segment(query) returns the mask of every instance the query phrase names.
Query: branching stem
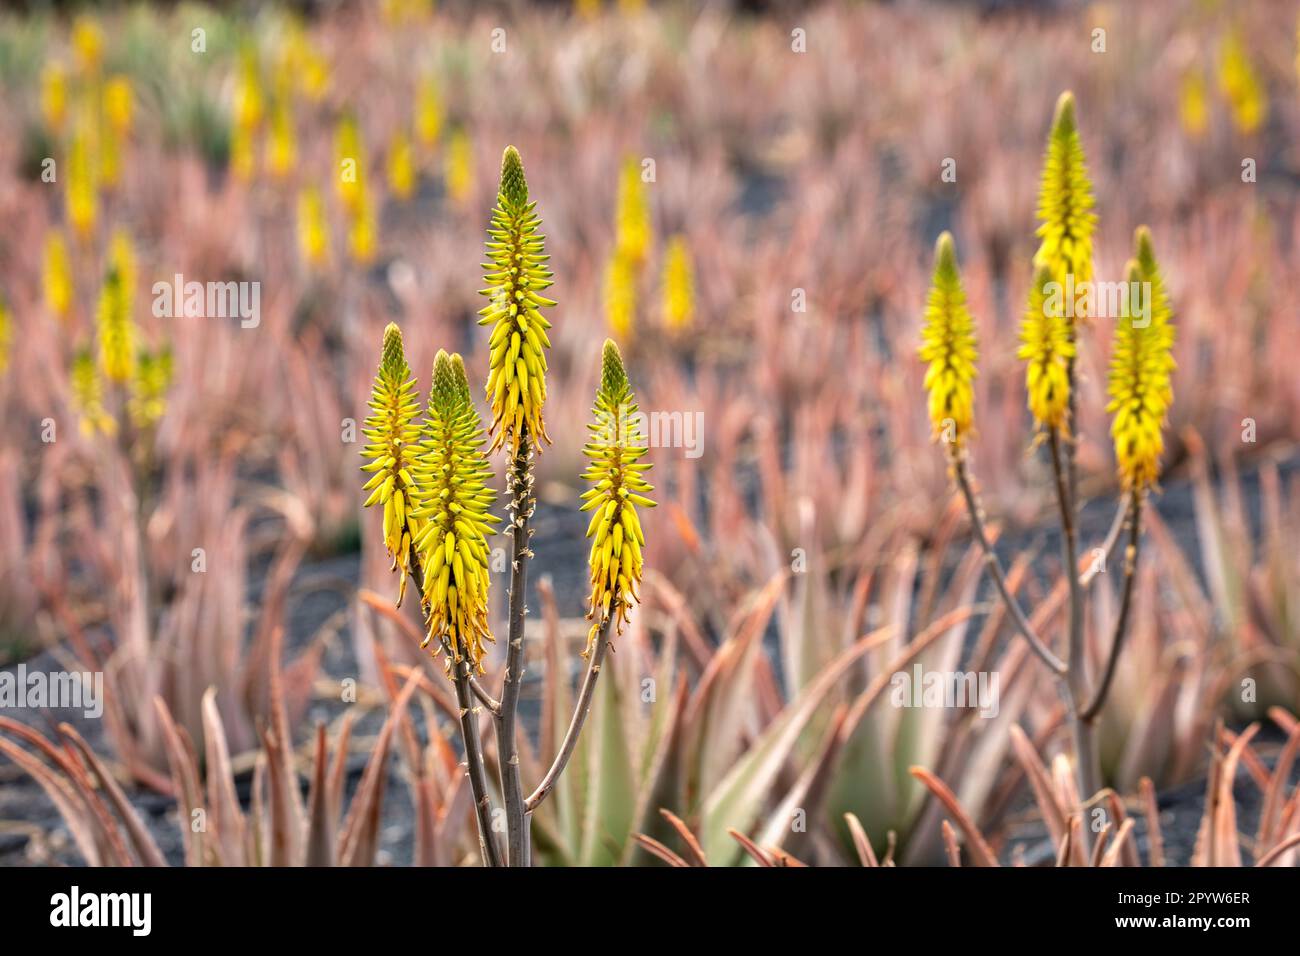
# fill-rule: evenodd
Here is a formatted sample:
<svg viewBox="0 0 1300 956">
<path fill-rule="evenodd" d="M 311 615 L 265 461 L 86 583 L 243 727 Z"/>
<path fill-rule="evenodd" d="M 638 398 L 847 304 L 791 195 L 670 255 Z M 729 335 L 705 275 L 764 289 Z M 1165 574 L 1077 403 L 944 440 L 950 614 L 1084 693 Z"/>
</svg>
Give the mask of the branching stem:
<svg viewBox="0 0 1300 956">
<path fill-rule="evenodd" d="M 553 763 L 534 792 L 526 801 L 526 810 L 530 815 L 544 801 L 554 787 L 574 752 L 590 708 L 595 689 L 609 646 L 609 633 L 614 614 L 607 614 L 602 622 L 576 702 L 569 726 Z"/>
</svg>

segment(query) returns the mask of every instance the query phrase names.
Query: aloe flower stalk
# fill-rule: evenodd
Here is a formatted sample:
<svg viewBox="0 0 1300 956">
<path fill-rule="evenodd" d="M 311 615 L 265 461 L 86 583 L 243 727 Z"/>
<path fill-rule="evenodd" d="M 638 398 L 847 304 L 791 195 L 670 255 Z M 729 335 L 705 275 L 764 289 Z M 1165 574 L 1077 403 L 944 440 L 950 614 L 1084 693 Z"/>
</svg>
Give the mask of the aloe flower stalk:
<svg viewBox="0 0 1300 956">
<path fill-rule="evenodd" d="M 1026 362 L 1026 388 L 1029 408 L 1038 427 L 1068 433 L 1069 384 L 1069 363 L 1075 354 L 1065 310 L 1059 306 L 1059 296 L 1054 300 L 1047 292 L 1047 285 L 1053 281 L 1049 267 L 1043 264 L 1038 269 L 1032 285 L 1027 309 L 1021 326 L 1021 345 L 1017 355 Z"/>
<path fill-rule="evenodd" d="M 391 322 L 385 330 L 382 354 L 364 433 L 370 442 L 363 451 L 371 477 L 365 487 L 372 491 L 364 506 L 384 504 L 384 541 L 402 575 L 397 604 L 401 603 L 409 573 L 419 592 L 429 638 L 448 650 L 449 672 L 457 697 L 467 771 L 475 807 L 482 858 L 486 866 L 501 865 L 491 827 L 492 815 L 478 725 L 471 698 L 471 672 L 482 656 L 482 639 L 487 635 L 486 609 L 487 579 L 479 561 L 486 558 L 487 507 L 493 497 L 483 484 L 487 474 L 481 453 L 482 435 L 460 359 L 439 351 L 429 400 L 429 418 L 422 443 L 415 419 L 418 409 L 416 386 L 404 355 L 400 329 Z"/>
<path fill-rule="evenodd" d="M 594 539 L 589 561 L 592 588 L 589 617 L 593 619 L 585 653 L 588 665 L 568 728 L 552 764 L 526 804 L 529 814 L 536 810 L 554 788 L 576 748 L 609 646 L 611 629 L 617 633 L 626 622 L 631 607 L 637 602 L 643 564 L 644 537 L 636 508 L 655 506 L 642 492 L 654 490 L 642 477 L 651 465 L 640 461 L 647 451 L 636 417 L 637 409 L 619 350 L 613 341 L 607 340 L 603 346 L 601 373 L 594 410 L 593 437 L 583 451 L 593 462 L 583 476 L 594 486 L 584 494 L 582 510 L 593 512 L 587 535 Z"/>
<path fill-rule="evenodd" d="M 1077 399 L 1075 366 L 1079 328 L 1087 319 L 1083 291 L 1093 278 L 1093 235 L 1097 222 L 1094 197 L 1078 127 L 1073 94 L 1067 91 L 1059 96 L 1045 154 L 1038 206 L 1040 246 L 1035 257 L 1036 266 L 1045 266 L 1065 296 L 1074 288 L 1075 302 L 1066 302 L 1069 354 L 1066 358 L 1067 402 L 1066 419 L 1073 424 Z M 1079 791 L 1087 800 L 1099 787 L 1099 770 L 1092 729 L 1079 717 L 1086 695 L 1086 657 L 1083 628 L 1083 596 L 1081 584 L 1073 569 L 1077 567 L 1078 553 L 1076 518 L 1079 499 L 1074 435 L 1065 436 L 1063 430 L 1050 429 L 1048 435 L 1062 529 L 1061 546 L 1069 590 L 1067 654 L 1067 680 Z"/>
<path fill-rule="evenodd" d="M 586 534 L 592 541 L 589 562 L 591 587 L 588 617 L 593 622 L 589 631 L 586 656 L 607 620 L 612 618 L 616 635 L 629 619 L 630 608 L 638 602 L 645 540 L 636 507 L 655 507 L 655 503 L 643 494 L 653 490 L 642 475 L 652 466 L 639 460 L 649 451 L 636 416 L 638 411 L 617 345 L 608 338 L 603 346 L 601 379 L 593 412 L 595 422 L 587 427 L 595 434 L 583 451 L 592 462 L 582 477 L 594 486 L 583 494 L 582 511 L 593 511 Z"/>
<path fill-rule="evenodd" d="M 505 447 L 511 455 L 507 470 L 512 556 L 507 649 L 501 703 L 496 715 L 498 742 L 502 752 L 501 783 L 506 809 L 509 866 L 530 866 L 530 849 L 517 746 L 517 711 L 525 663 L 523 641 L 531 517 L 534 507 L 532 452 L 548 439 L 543 418 L 550 323 L 540 311 L 557 303 L 540 294 L 552 284 L 535 200 L 531 202 L 521 157 L 512 145 L 503 154 L 497 201 L 487 233 L 484 294 L 490 302 L 481 312 L 480 325 L 491 325 L 489 374 L 485 389 L 492 414 L 492 450 Z"/>
<path fill-rule="evenodd" d="M 492 451 L 507 445 L 513 455 L 530 438 L 539 450 L 543 439 L 549 443 L 541 411 L 546 397 L 546 350 L 551 348 L 547 330 L 552 326 L 541 310 L 557 304 L 541 294 L 552 285 L 543 236 L 537 230 L 541 220 L 535 213 L 536 202 L 529 202 L 528 188 L 519 152 L 512 146 L 506 148 L 502 162 L 500 187 L 485 246 L 489 262 L 484 264 L 486 288 L 479 291 L 490 301 L 479 313 L 481 326 L 492 326 L 489 348 L 491 353 L 490 370 L 486 388 L 492 414 Z"/>
<path fill-rule="evenodd" d="M 1059 97 L 1045 153 L 1037 211 L 1040 222 L 1037 232 L 1041 242 L 1034 259 L 1036 266 L 1046 266 L 1054 279 L 1064 288 L 1070 275 L 1076 291 L 1093 278 L 1092 237 L 1096 227 L 1095 203 L 1081 140 L 1077 125 L 1073 94 L 1067 91 Z"/>
<path fill-rule="evenodd" d="M 648 256 L 653 236 L 649 199 L 645 183 L 642 178 L 640 165 L 635 157 L 629 156 L 622 165 L 618 185 L 616 219 L 616 253 L 634 268 L 639 268 Z"/>
<path fill-rule="evenodd" d="M 93 354 L 88 350 L 81 350 L 74 356 L 71 372 L 72 404 L 78 415 L 80 431 L 87 437 L 92 437 L 96 434 L 115 435 L 118 423 L 106 410 L 103 403 L 103 387 Z"/>
<path fill-rule="evenodd" d="M 967 306 L 951 234 L 944 231 L 936 242 L 933 278 L 925 313 L 919 357 L 928 364 L 923 384 L 929 395 L 928 409 L 934 436 L 950 442 L 953 455 L 962 447 L 973 426 L 974 381 L 978 355 L 973 321 Z"/>
<path fill-rule="evenodd" d="M 1149 231 L 1141 226 L 1135 235 L 1136 257 L 1127 266 L 1127 278 L 1130 283 L 1146 283 L 1150 291 L 1147 316 L 1117 319 L 1109 374 L 1107 411 L 1114 413 L 1111 430 L 1120 477 L 1125 489 L 1141 492 L 1155 484 L 1159 473 L 1159 460 L 1163 450 L 1163 430 L 1172 398 L 1170 377 L 1175 365 L 1172 355 L 1174 337 L 1169 300 L 1154 252 Z"/>
<path fill-rule="evenodd" d="M 411 533 L 408 520 L 416 490 L 412 470 L 418 450 L 419 427 L 415 420 L 418 413 L 416 384 L 404 354 L 401 331 L 396 324 L 391 323 L 385 328 L 381 359 L 369 403 L 372 413 L 366 420 L 363 435 L 370 441 L 361 452 L 368 463 L 361 468 L 372 475 L 363 487 L 370 492 L 364 506 L 383 505 L 383 542 L 393 561 L 393 570 L 400 570 L 398 605 L 402 602 L 410 569 Z"/>
<path fill-rule="evenodd" d="M 1107 390 L 1111 398 L 1107 409 L 1115 413 L 1112 429 L 1121 480 L 1128 500 L 1126 523 L 1130 534 L 1125 554 L 1121 600 L 1109 654 L 1090 704 L 1082 710 L 1082 720 L 1093 723 L 1105 702 L 1128 629 L 1128 620 L 1139 555 L 1142 509 L 1147 491 L 1156 484 L 1163 445 L 1162 429 L 1173 397 L 1170 376 L 1175 366 L 1172 354 L 1175 333 L 1172 321 L 1172 308 L 1155 255 L 1149 230 L 1141 225 L 1135 232 L 1135 257 L 1126 268 L 1128 283 L 1145 283 L 1149 293 L 1147 313 L 1135 321 L 1133 317 L 1118 319 Z"/>
<path fill-rule="evenodd" d="M 448 651 L 448 670 L 466 658 L 477 673 L 483 673 L 484 641 L 493 641 L 488 624 L 489 552 L 487 540 L 499 518 L 487 513 L 497 494 L 486 484 L 493 474 L 481 447 L 487 442 L 474 405 L 461 356 L 439 351 L 435 361 L 426 422 L 413 473 L 419 489 L 418 503 L 412 515 L 424 524 L 414 540 L 424 574 L 424 599 L 428 608 L 428 638 Z"/>
</svg>

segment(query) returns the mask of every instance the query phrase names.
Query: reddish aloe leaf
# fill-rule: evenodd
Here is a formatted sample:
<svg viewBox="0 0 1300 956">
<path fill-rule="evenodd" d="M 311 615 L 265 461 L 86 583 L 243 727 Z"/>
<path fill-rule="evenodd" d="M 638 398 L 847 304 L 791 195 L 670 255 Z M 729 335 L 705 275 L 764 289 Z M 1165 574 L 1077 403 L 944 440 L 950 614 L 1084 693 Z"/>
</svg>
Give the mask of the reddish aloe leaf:
<svg viewBox="0 0 1300 956">
<path fill-rule="evenodd" d="M 387 773 L 387 758 L 393 733 L 419 683 L 417 675 L 412 674 L 391 707 L 357 789 L 345 825 L 339 855 L 343 866 L 373 866 L 378 847 L 378 833 Z"/>
<path fill-rule="evenodd" d="M 690 828 L 679 818 L 669 810 L 661 808 L 659 812 L 681 837 L 686 848 L 687 856 L 693 866 L 706 867 L 707 863 L 703 849 Z"/>
<path fill-rule="evenodd" d="M 1046 768 L 1023 730 L 1016 724 L 1009 729 L 1016 756 L 1028 779 L 1053 845 L 1059 849 L 1067 833 L 1066 812 L 1056 797 Z"/>
<path fill-rule="evenodd" d="M 997 867 L 998 863 L 992 850 L 979 830 L 946 784 L 923 767 L 912 766 L 908 771 L 917 779 L 942 803 L 965 836 L 972 860 L 976 866 L 989 867 Z"/>
<path fill-rule="evenodd" d="M 216 835 L 215 846 L 219 849 L 221 865 L 245 865 L 245 821 L 235 792 L 233 774 L 222 721 L 217 708 L 215 688 L 210 688 L 203 694 L 201 706 L 205 746 L 209 813 L 211 817 L 210 823 Z"/>
<path fill-rule="evenodd" d="M 101 821 L 90 812 L 75 788 L 34 756 L 7 738 L 0 737 L 0 752 L 35 779 L 56 807 L 68 828 L 79 851 L 88 865 L 97 866 L 103 862 L 101 846 L 114 855 L 110 862 L 122 866 L 131 865 L 119 835 L 104 832 Z"/>
<path fill-rule="evenodd" d="M 154 703 L 162 734 L 164 746 L 179 804 L 180 826 L 185 852 L 186 866 L 200 867 L 205 864 L 204 838 L 206 827 L 196 829 L 192 824 L 196 811 L 206 813 L 203 807 L 203 793 L 197 766 L 192 753 L 181 735 L 163 698 L 155 696 Z"/>
<path fill-rule="evenodd" d="M 864 828 L 856 815 L 848 811 L 844 816 L 862 867 L 879 867 L 879 863 Z"/>
<path fill-rule="evenodd" d="M 311 867 L 327 867 L 335 864 L 333 840 L 335 830 L 329 810 L 327 772 L 328 754 L 326 729 L 323 723 L 317 723 L 312 778 L 308 801 L 308 827 L 304 865 Z"/>
<path fill-rule="evenodd" d="M 746 836 L 733 828 L 729 828 L 727 832 L 760 867 L 773 867 L 773 862 L 765 852 Z"/>
<path fill-rule="evenodd" d="M 1149 777 L 1144 776 L 1140 782 L 1140 797 L 1143 803 L 1146 818 L 1149 855 L 1148 865 L 1152 867 L 1163 867 L 1165 863 L 1163 849 L 1163 838 L 1159 818 L 1159 814 L 1154 785 Z"/>
<path fill-rule="evenodd" d="M 118 817 L 125 827 L 138 858 L 144 865 L 152 867 L 166 867 L 167 863 L 156 843 L 148 832 L 120 786 L 82 737 L 70 724 L 62 723 L 58 727 L 60 734 L 73 743 L 91 768 L 108 797 Z"/>
<path fill-rule="evenodd" d="M 663 860 L 671 866 L 679 868 L 689 868 L 691 864 L 658 841 L 644 834 L 634 834 L 634 841 L 649 853 Z"/>
<path fill-rule="evenodd" d="M 941 833 L 950 867 L 961 868 L 961 854 L 955 831 L 948 820 L 944 819 L 941 824 Z"/>
<path fill-rule="evenodd" d="M 1135 825 L 1133 819 L 1125 819 L 1120 826 L 1114 841 L 1101 859 L 1098 866 L 1105 867 L 1113 867 L 1118 864 L 1121 856 L 1129 845 L 1131 834 Z"/>
<path fill-rule="evenodd" d="M 1277 760 L 1271 777 L 1265 789 L 1264 800 L 1257 833 L 1257 846 L 1266 847 L 1275 839 L 1275 834 L 1281 833 L 1277 829 L 1278 817 L 1284 798 L 1284 789 L 1288 780 L 1300 745 L 1300 724 L 1291 730 L 1287 742 Z"/>
</svg>

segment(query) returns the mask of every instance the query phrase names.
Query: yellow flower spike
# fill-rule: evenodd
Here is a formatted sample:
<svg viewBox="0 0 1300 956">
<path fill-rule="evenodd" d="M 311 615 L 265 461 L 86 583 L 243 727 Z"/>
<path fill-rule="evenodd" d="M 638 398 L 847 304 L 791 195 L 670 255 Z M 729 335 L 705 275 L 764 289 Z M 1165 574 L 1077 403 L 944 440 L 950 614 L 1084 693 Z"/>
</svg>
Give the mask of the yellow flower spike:
<svg viewBox="0 0 1300 956">
<path fill-rule="evenodd" d="M 531 441 L 540 452 L 542 441 L 549 442 L 543 418 L 550 322 L 540 311 L 557 304 L 542 294 L 552 283 L 542 234 L 536 232 L 541 221 L 536 214 L 536 201 L 530 201 L 521 158 L 513 145 L 504 151 L 498 196 L 485 243 L 488 261 L 484 263 L 486 287 L 479 292 L 489 299 L 489 305 L 479 311 L 479 325 L 493 327 L 489 343 L 491 355 L 486 394 L 491 410 L 492 451 L 507 446 L 514 457 L 522 443 Z"/>
<path fill-rule="evenodd" d="M 70 313 L 73 297 L 71 269 L 66 242 L 60 232 L 52 231 L 46 237 L 43 260 L 43 286 L 45 303 L 51 314 L 61 321 L 66 321 Z"/>
<path fill-rule="evenodd" d="M 413 473 L 420 490 L 413 513 L 422 526 L 416 542 L 423 570 L 429 641 L 448 651 L 448 664 L 467 657 L 477 672 L 483 673 L 484 641 L 493 641 L 488 624 L 489 558 L 488 537 L 495 532 L 491 526 L 501 520 L 487 511 L 497 497 L 490 484 L 494 475 L 482 449 L 487 439 L 472 399 L 462 357 L 439 350 L 435 362 L 426 420 Z"/>
<path fill-rule="evenodd" d="M 0 376 L 6 372 L 9 366 L 11 358 L 10 352 L 12 341 L 12 314 L 7 298 L 0 291 Z"/>
<path fill-rule="evenodd" d="M 594 512 L 586 535 L 593 540 L 589 561 L 591 591 L 588 616 L 592 623 L 583 657 L 587 656 L 606 618 L 612 615 L 616 635 L 628 621 L 631 607 L 638 603 L 645 541 L 636 507 L 654 507 L 656 503 L 644 496 L 654 488 L 643 479 L 650 465 L 639 460 L 649 451 L 641 431 L 637 406 L 616 344 L 607 338 L 603 348 L 601 378 L 593 411 L 594 423 L 588 426 L 593 435 L 582 451 L 592 462 L 581 477 L 592 485 L 580 510 Z"/>
<path fill-rule="evenodd" d="M 694 272 L 689 248 L 684 236 L 678 235 L 671 240 L 666 252 L 662 284 L 663 315 L 666 326 L 673 331 L 682 331 L 691 325 L 694 315 Z"/>
<path fill-rule="evenodd" d="M 104 113 L 112 130 L 120 138 L 125 139 L 131 132 L 133 120 L 133 92 L 129 78 L 122 75 L 115 75 L 106 81 L 103 92 Z"/>
<path fill-rule="evenodd" d="M 416 384 L 404 354 L 401 331 L 395 323 L 389 323 L 384 332 L 382 353 L 369 404 L 372 412 L 365 422 L 363 433 L 368 442 L 361 452 L 368 463 L 361 468 L 371 476 L 362 489 L 371 492 L 363 507 L 381 505 L 383 509 L 383 538 L 386 549 L 394 561 L 394 570 L 400 569 L 399 605 L 404 594 L 409 570 L 409 547 L 404 546 L 406 507 L 408 501 L 414 501 L 418 492 L 412 480 L 412 471 L 418 452 L 419 425 L 415 421 L 419 408 Z"/>
<path fill-rule="evenodd" d="M 72 403 L 79 417 L 80 430 L 88 438 L 97 434 L 112 436 L 116 433 L 117 423 L 104 408 L 102 398 L 102 385 L 93 355 L 87 350 L 82 350 L 74 357 L 71 374 Z"/>
<path fill-rule="evenodd" d="M 233 109 L 233 121 L 235 126 L 247 131 L 255 130 L 261 125 L 264 112 L 264 99 L 260 66 L 256 46 L 250 42 L 245 42 L 240 48 L 239 69 L 235 89 Z"/>
<path fill-rule="evenodd" d="M 1158 481 L 1160 457 L 1163 451 L 1163 429 L 1172 400 L 1171 373 L 1175 366 L 1172 356 L 1174 337 L 1172 311 L 1147 230 L 1142 226 L 1136 234 L 1137 257 L 1126 266 L 1127 282 L 1143 284 L 1146 314 L 1117 318 L 1109 372 L 1107 411 L 1114 413 L 1111 429 L 1121 481 L 1126 490 L 1142 491 Z"/>
<path fill-rule="evenodd" d="M 328 228 L 325 215 L 324 203 L 320 190 L 313 185 L 303 189 L 299 196 L 298 207 L 298 235 L 300 252 L 305 263 L 312 268 L 320 268 L 326 264 L 328 257 Z"/>
<path fill-rule="evenodd" d="M 415 169 L 410 141 L 405 134 L 399 131 L 394 136 L 390 144 L 388 158 L 388 177 L 389 187 L 394 197 L 401 201 L 407 200 L 414 194 L 415 180 Z"/>
<path fill-rule="evenodd" d="M 98 184 L 89 146 L 83 132 L 79 131 L 74 135 L 69 151 L 66 198 L 68 218 L 78 236 L 87 240 L 94 232 L 98 219 Z"/>
<path fill-rule="evenodd" d="M 269 144 L 266 161 L 268 170 L 272 176 L 281 179 L 288 177 L 293 171 L 297 162 L 297 141 L 292 108 L 287 96 L 280 96 L 275 102 L 271 115 L 269 135 Z"/>
<path fill-rule="evenodd" d="M 93 76 L 98 73 L 103 54 L 104 39 L 102 30 L 94 20 L 84 14 L 77 17 L 73 25 L 71 38 L 75 56 L 77 68 L 84 74 Z"/>
<path fill-rule="evenodd" d="M 1180 120 L 1185 132 L 1193 138 L 1199 138 L 1208 130 L 1209 117 L 1208 97 L 1204 78 L 1198 70 L 1192 70 L 1185 75 L 1180 88 L 1179 111 Z"/>
<path fill-rule="evenodd" d="M 1031 287 L 1028 306 L 1022 324 L 1017 357 L 1027 362 L 1026 379 L 1028 405 L 1036 425 L 1068 435 L 1069 376 L 1069 362 L 1075 352 L 1061 294 L 1049 295 L 1048 285 L 1054 282 L 1050 269 L 1044 264 L 1038 270 Z"/>
<path fill-rule="evenodd" d="M 416 136 L 421 146 L 428 148 L 433 147 L 438 141 L 443 126 L 443 109 L 440 95 L 436 81 L 431 76 L 421 84 L 417 99 L 415 122 Z"/>
<path fill-rule="evenodd" d="M 1220 87 L 1229 104 L 1232 119 L 1239 132 L 1245 135 L 1253 134 L 1262 126 L 1268 115 L 1268 101 L 1263 82 L 1252 64 L 1240 34 L 1234 31 L 1224 40 L 1219 61 L 1219 77 Z"/>
<path fill-rule="evenodd" d="M 41 76 L 41 108 L 46 123 L 54 134 L 62 132 L 68 113 L 67 74 L 62 63 L 50 62 L 43 68 Z"/>
<path fill-rule="evenodd" d="M 376 226 L 373 208 L 368 197 L 367 190 L 363 186 L 357 193 L 357 204 L 349 216 L 348 229 L 348 254 L 356 265 L 364 266 L 370 263 L 374 256 L 376 243 Z"/>
<path fill-rule="evenodd" d="M 1067 91 L 1058 100 L 1044 160 L 1037 212 L 1040 223 L 1036 233 L 1042 241 L 1034 259 L 1035 266 L 1048 266 L 1053 278 L 1063 289 L 1074 288 L 1078 297 L 1093 277 L 1092 238 L 1096 225 L 1095 204 L 1081 141 L 1077 127 L 1073 94 Z M 1086 303 L 1077 298 L 1073 315 L 1085 319 Z"/>
<path fill-rule="evenodd" d="M 164 348 L 155 353 L 144 351 L 140 353 L 131 385 L 131 392 L 127 406 L 128 414 L 133 425 L 140 430 L 151 428 L 162 418 L 166 408 L 166 393 L 172 383 L 173 367 L 171 349 Z"/>
<path fill-rule="evenodd" d="M 968 309 L 951 235 L 945 231 L 936 242 L 934 272 L 925 312 L 919 358 L 928 365 L 923 384 L 929 395 L 928 408 L 935 438 L 951 442 L 955 449 L 963 444 L 973 425 L 973 381 L 977 373 L 976 364 L 978 356 L 973 320 Z"/>
<path fill-rule="evenodd" d="M 134 351 L 136 338 L 132 313 L 132 295 L 122 266 L 111 260 L 100 296 L 97 315 L 97 329 L 102 370 L 109 381 L 123 384 L 130 380 L 134 371 L 135 357 Z"/>
<path fill-rule="evenodd" d="M 635 157 L 628 157 L 624 162 L 620 174 L 617 197 L 616 230 L 616 244 L 617 254 L 638 269 L 647 257 L 652 241 L 651 216 L 648 191 L 641 175 L 641 167 Z"/>
<path fill-rule="evenodd" d="M 338 196 L 349 215 L 355 215 L 364 201 L 363 190 L 365 171 L 365 157 L 360 132 L 354 117 L 347 115 L 340 120 L 335 132 L 336 183 Z"/>
<path fill-rule="evenodd" d="M 444 176 L 447 194 L 453 202 L 459 205 L 465 205 L 472 197 L 474 189 L 473 158 L 471 144 L 464 130 L 458 130 L 450 136 L 445 159 L 446 166 Z"/>
<path fill-rule="evenodd" d="M 604 299 L 608 325 L 612 334 L 624 339 L 630 339 L 634 331 L 636 316 L 636 272 L 634 264 L 622 255 L 616 252 L 608 264 L 604 284 Z"/>
</svg>

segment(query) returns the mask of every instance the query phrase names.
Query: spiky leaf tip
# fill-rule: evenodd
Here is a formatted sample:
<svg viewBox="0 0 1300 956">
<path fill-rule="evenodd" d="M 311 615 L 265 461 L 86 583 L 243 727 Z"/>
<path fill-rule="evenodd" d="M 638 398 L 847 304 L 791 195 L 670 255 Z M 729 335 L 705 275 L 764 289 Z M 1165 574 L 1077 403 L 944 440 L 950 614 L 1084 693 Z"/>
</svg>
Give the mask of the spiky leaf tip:
<svg viewBox="0 0 1300 956">
<path fill-rule="evenodd" d="M 484 672 L 485 641 L 493 640 L 488 624 L 489 552 L 487 541 L 499 519 L 488 512 L 497 495 L 491 487 L 492 470 L 482 449 L 486 441 L 481 421 L 473 403 L 462 357 L 440 350 L 435 360 L 426 420 L 423 426 L 415 475 L 421 492 L 414 517 L 422 524 L 415 541 L 424 575 L 424 595 L 428 630 L 426 643 L 448 652 L 448 666 L 466 659 L 479 674 Z"/>
<path fill-rule="evenodd" d="M 656 506 L 646 495 L 654 489 L 643 477 L 651 466 L 639 460 L 649 451 L 640 428 L 640 418 L 619 350 L 613 340 L 606 340 L 602 352 L 601 376 L 593 409 L 592 437 L 582 451 L 592 462 L 581 477 L 593 485 L 583 496 L 582 511 L 593 511 L 586 536 L 593 539 L 589 560 L 591 590 L 588 617 L 592 622 L 585 657 L 607 619 L 612 615 L 615 632 L 620 633 L 639 597 L 645 540 L 636 508 Z"/>
<path fill-rule="evenodd" d="M 950 442 L 956 448 L 964 443 L 973 426 L 973 381 L 977 373 L 976 364 L 978 356 L 973 320 L 967 306 L 951 234 L 944 231 L 936 242 L 934 272 L 923 321 L 922 341 L 917 353 L 921 360 L 928 363 L 923 385 L 928 394 L 928 410 L 935 438 Z"/>
<path fill-rule="evenodd" d="M 385 328 L 380 360 L 369 403 L 372 413 L 366 420 L 363 434 L 369 442 L 360 453 L 368 462 L 361 468 L 372 475 L 362 488 L 370 493 L 363 506 L 384 505 L 383 538 L 387 550 L 393 559 L 393 570 L 400 571 L 398 604 L 403 599 L 409 568 L 410 543 L 420 529 L 411 516 L 418 492 L 412 472 L 418 448 L 419 427 L 415 421 L 419 408 L 415 382 L 404 354 L 401 331 L 394 322 Z"/>
<path fill-rule="evenodd" d="M 479 311 L 480 325 L 493 327 L 489 342 L 490 358 L 486 394 L 491 412 L 492 451 L 507 446 L 513 456 L 530 441 L 539 452 L 543 442 L 549 442 L 542 413 L 546 395 L 547 350 L 551 345 L 547 332 L 551 324 L 541 311 L 557 304 L 541 293 L 553 284 L 542 234 L 537 231 L 541 220 L 535 213 L 536 201 L 530 201 L 517 150 L 508 147 L 503 162 L 501 187 L 489 227 L 485 247 L 489 261 L 483 265 L 486 287 L 479 292 L 489 299 L 489 305 Z"/>
<path fill-rule="evenodd" d="M 1148 283 L 1145 314 L 1117 318 L 1108 382 L 1108 411 L 1114 414 L 1111 430 L 1121 482 L 1124 489 L 1139 492 L 1156 483 L 1159 473 L 1159 462 L 1163 449 L 1163 431 L 1172 397 L 1170 374 L 1174 367 L 1172 352 L 1174 333 L 1167 311 L 1167 298 L 1163 307 L 1152 276 L 1159 272 L 1146 273 L 1135 258 L 1126 265 L 1126 279 L 1131 284 Z"/>
</svg>

